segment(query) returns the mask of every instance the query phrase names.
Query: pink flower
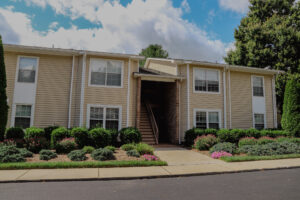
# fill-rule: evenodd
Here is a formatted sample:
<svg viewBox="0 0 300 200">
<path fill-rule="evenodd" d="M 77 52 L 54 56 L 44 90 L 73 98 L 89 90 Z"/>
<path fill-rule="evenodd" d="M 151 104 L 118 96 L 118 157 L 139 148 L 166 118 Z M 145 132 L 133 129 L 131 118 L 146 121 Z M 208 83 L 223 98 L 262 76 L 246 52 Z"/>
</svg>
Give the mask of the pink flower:
<svg viewBox="0 0 300 200">
<path fill-rule="evenodd" d="M 143 156 L 145 160 L 150 161 L 156 160 L 155 161 L 159 159 L 156 157 L 157 156 L 146 154 L 143 155 Z"/>
<path fill-rule="evenodd" d="M 221 158 L 222 157 L 231 157 L 232 155 L 233 154 L 223 151 L 219 152 L 213 152 L 211 155 L 212 158 L 217 159 Z"/>
</svg>

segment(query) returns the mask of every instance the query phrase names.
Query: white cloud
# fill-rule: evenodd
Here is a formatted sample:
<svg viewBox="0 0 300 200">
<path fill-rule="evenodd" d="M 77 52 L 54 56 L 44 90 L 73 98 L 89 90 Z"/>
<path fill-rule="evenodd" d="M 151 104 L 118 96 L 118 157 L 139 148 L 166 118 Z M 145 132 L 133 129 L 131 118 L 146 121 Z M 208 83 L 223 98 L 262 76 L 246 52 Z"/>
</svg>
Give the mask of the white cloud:
<svg viewBox="0 0 300 200">
<path fill-rule="evenodd" d="M 190 8 L 189 4 L 187 0 L 183 0 L 181 3 L 181 8 L 183 8 L 185 12 L 189 13 L 190 12 Z"/>
<path fill-rule="evenodd" d="M 208 14 L 208 16 L 207 20 L 206 20 L 208 24 L 212 24 L 213 21 L 215 16 L 216 16 L 216 14 L 214 10 L 210 10 Z"/>
<path fill-rule="evenodd" d="M 118 52 L 127 53 L 139 53 L 141 49 L 146 47 L 150 44 L 160 44 L 168 51 L 170 56 L 176 58 L 180 58 L 213 61 L 222 61 L 225 54 L 225 49 L 227 45 L 218 40 L 213 39 L 204 31 L 194 24 L 182 19 L 182 15 L 184 11 L 182 7 L 178 8 L 173 8 L 171 0 L 134 0 L 125 7 L 120 4 L 119 1 L 90 0 L 80 1 L 62 0 L 26 0 L 30 3 L 43 7 L 49 5 L 54 9 L 56 13 L 67 15 L 73 18 L 82 17 L 94 23 L 101 23 L 101 28 L 80 29 L 74 25 L 68 29 L 61 27 L 55 30 L 51 29 L 45 32 L 39 32 L 33 29 L 30 17 L 26 14 L 5 9 L 0 8 L 0 12 L 12 29 L 19 36 L 19 44 L 51 47 L 54 43 L 55 47 L 65 48 L 86 49 L 98 51 Z M 5 39 L 4 42 L 9 42 Z"/>
<path fill-rule="evenodd" d="M 58 24 L 58 22 L 53 22 L 49 25 L 49 29 L 53 29 L 57 28 Z"/>
<path fill-rule="evenodd" d="M 248 8 L 250 4 L 249 1 L 250 0 L 219 0 L 219 5 L 224 9 L 233 11 L 238 13 L 242 13 L 243 14 L 248 12 Z"/>
</svg>

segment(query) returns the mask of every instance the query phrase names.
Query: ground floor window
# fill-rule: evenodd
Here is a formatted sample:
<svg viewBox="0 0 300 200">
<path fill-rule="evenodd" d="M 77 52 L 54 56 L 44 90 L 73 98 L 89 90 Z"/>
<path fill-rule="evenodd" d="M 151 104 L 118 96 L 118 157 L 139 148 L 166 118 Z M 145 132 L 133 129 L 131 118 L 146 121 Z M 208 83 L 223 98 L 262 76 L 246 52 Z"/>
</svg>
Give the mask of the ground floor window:
<svg viewBox="0 0 300 200">
<path fill-rule="evenodd" d="M 120 108 L 115 107 L 103 106 L 90 106 L 89 119 L 89 126 L 90 128 L 101 127 L 108 129 L 115 129 L 119 130 L 120 114 Z"/>
<path fill-rule="evenodd" d="M 15 121 L 14 126 L 16 127 L 20 127 L 24 129 L 30 127 L 31 121 L 31 105 L 16 105 Z"/>
<path fill-rule="evenodd" d="M 259 114 L 255 113 L 254 116 L 254 118 L 255 128 L 260 130 L 265 128 L 265 125 L 264 114 Z"/>
<path fill-rule="evenodd" d="M 196 110 L 195 113 L 195 127 L 198 128 L 205 129 L 210 128 L 219 129 L 220 127 L 220 112 L 218 111 L 210 111 Z"/>
</svg>

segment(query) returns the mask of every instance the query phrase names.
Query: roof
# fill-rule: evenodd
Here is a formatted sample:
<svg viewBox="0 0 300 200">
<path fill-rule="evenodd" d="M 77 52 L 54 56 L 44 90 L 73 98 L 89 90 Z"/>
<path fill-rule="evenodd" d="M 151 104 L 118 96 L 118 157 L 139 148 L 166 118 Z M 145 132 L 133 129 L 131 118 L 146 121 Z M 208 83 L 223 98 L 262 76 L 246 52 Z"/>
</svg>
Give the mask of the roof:
<svg viewBox="0 0 300 200">
<path fill-rule="evenodd" d="M 154 58 L 147 58 L 145 65 L 146 68 L 148 66 L 150 62 L 154 61 L 158 61 L 172 64 L 189 64 L 200 65 L 204 65 L 208 67 L 217 67 L 224 68 L 228 69 L 232 71 L 237 71 L 253 73 L 266 74 L 281 74 L 286 72 L 279 70 L 266 69 L 254 67 L 241 66 L 235 65 L 223 64 L 219 63 L 215 63 L 204 61 L 189 60 L 181 59 L 174 59 Z"/>
<path fill-rule="evenodd" d="M 132 54 L 115 53 L 101 52 L 96 51 L 80 50 L 71 49 L 55 48 L 42 47 L 32 46 L 19 45 L 9 44 L 4 44 L 4 50 L 9 52 L 13 52 L 34 53 L 39 54 L 56 55 L 69 56 L 78 55 L 82 55 L 84 54 L 94 56 L 116 57 L 121 58 L 129 58 L 138 60 L 142 60 L 146 57 Z"/>
<path fill-rule="evenodd" d="M 154 81 L 156 80 L 168 82 L 172 82 L 176 80 L 180 80 L 185 79 L 185 78 L 181 76 L 177 76 L 166 73 L 159 71 L 151 69 L 147 69 L 142 67 L 140 69 L 139 67 L 139 72 L 134 72 L 134 77 L 141 77 L 143 81 L 144 80 L 150 80 Z"/>
</svg>

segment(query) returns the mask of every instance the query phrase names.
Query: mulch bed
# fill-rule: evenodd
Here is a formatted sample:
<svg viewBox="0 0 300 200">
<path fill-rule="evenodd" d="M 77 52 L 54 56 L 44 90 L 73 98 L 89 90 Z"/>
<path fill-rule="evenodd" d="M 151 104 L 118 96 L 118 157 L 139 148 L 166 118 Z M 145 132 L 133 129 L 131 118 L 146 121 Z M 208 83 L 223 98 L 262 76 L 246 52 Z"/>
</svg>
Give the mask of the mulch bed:
<svg viewBox="0 0 300 200">
<path fill-rule="evenodd" d="M 39 154 L 34 154 L 33 157 L 27 158 L 26 157 L 26 162 L 32 162 L 30 163 L 39 162 L 67 162 L 71 161 L 67 156 L 66 154 L 59 154 L 58 153 L 57 158 L 52 159 L 48 161 L 42 160 L 39 159 Z M 138 157 L 131 157 L 127 156 L 126 151 L 124 151 L 120 149 L 116 149 L 114 155 L 116 159 L 114 160 L 121 161 L 130 161 L 134 160 L 138 161 L 141 160 L 145 160 L 141 157 L 137 158 Z M 86 155 L 88 158 L 88 159 L 84 161 L 93 161 L 98 162 L 94 160 L 93 160 L 90 154 L 86 154 Z"/>
</svg>

